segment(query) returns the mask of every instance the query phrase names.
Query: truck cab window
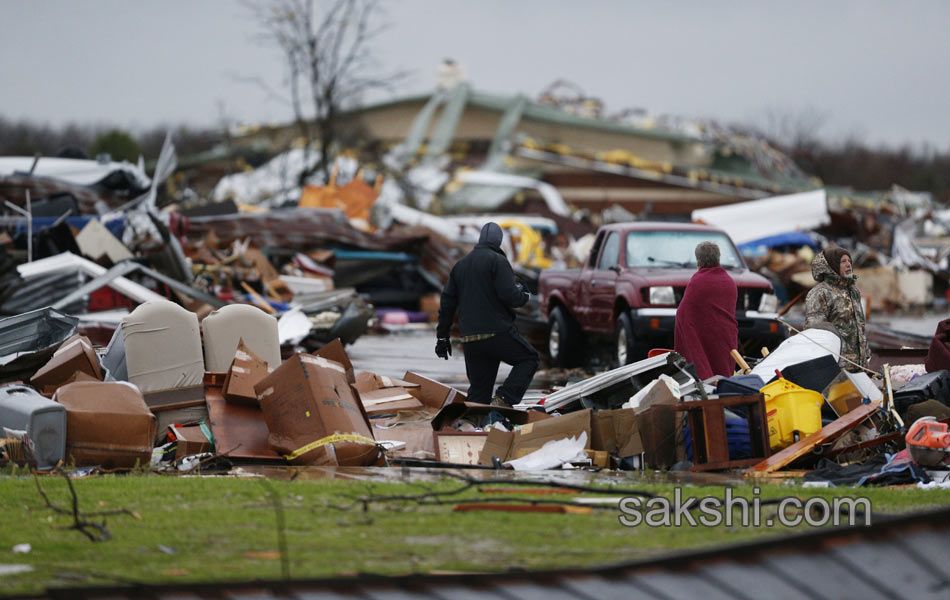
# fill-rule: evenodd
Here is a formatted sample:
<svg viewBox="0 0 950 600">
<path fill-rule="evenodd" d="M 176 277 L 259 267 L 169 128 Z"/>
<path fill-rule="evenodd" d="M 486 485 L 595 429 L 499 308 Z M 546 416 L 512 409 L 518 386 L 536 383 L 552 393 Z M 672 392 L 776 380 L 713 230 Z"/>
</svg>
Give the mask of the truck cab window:
<svg viewBox="0 0 950 600">
<path fill-rule="evenodd" d="M 605 235 L 604 233 L 600 233 L 596 238 L 594 243 L 591 249 L 588 262 L 588 267 L 593 268 L 595 267 L 600 248 L 603 242 Z"/>
<path fill-rule="evenodd" d="M 606 270 L 619 265 L 620 235 L 616 232 L 612 232 L 608 237 L 601 253 L 598 269 L 602 270 Z"/>
</svg>

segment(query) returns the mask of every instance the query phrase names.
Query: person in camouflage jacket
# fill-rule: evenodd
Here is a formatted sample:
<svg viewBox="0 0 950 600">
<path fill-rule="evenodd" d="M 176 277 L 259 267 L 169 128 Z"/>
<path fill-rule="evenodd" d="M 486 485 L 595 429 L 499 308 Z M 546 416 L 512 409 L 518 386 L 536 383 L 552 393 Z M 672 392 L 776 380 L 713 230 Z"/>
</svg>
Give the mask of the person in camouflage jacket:
<svg viewBox="0 0 950 600">
<path fill-rule="evenodd" d="M 836 328 L 841 341 L 841 358 L 853 361 L 862 367 L 867 367 L 870 356 L 865 331 L 865 316 L 862 306 L 860 293 L 855 284 L 856 276 L 852 274 L 851 254 L 843 248 L 829 248 L 816 254 L 811 264 L 812 276 L 819 283 L 807 294 L 805 302 L 806 329 L 822 321 L 830 323 Z M 842 367 L 849 371 L 856 371 L 860 368 L 842 359 Z"/>
</svg>

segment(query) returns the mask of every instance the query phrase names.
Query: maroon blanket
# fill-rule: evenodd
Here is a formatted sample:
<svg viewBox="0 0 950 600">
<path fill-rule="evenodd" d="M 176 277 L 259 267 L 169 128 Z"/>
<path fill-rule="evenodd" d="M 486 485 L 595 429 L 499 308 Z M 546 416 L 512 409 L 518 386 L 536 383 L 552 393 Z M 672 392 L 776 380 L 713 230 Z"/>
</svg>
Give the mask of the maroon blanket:
<svg viewBox="0 0 950 600">
<path fill-rule="evenodd" d="M 699 270 L 691 279 L 676 312 L 674 350 L 695 365 L 700 378 L 705 379 L 714 375 L 732 376 L 736 365 L 728 352 L 737 347 L 737 323 L 735 315 L 737 300 L 737 286 L 729 274 L 721 267 L 706 267 Z"/>
<path fill-rule="evenodd" d="M 933 337 L 930 345 L 925 363 L 926 372 L 931 372 L 950 369 L 950 340 L 948 340 L 948 333 L 950 333 L 950 319 L 946 319 L 938 323 L 937 329 Z"/>
</svg>

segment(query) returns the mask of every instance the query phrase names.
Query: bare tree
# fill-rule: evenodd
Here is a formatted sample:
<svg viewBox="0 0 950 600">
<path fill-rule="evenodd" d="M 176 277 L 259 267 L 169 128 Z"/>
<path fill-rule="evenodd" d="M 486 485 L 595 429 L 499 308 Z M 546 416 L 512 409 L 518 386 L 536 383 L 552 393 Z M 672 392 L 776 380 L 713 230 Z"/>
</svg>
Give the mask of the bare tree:
<svg viewBox="0 0 950 600">
<path fill-rule="evenodd" d="M 403 72 L 383 73 L 373 55 L 372 43 L 384 28 L 376 24 L 380 11 L 378 0 L 335 0 L 331 1 L 295 0 L 274 0 L 250 5 L 262 25 L 264 41 L 275 44 L 282 52 L 287 73 L 286 83 L 298 133 L 307 143 L 305 147 L 305 163 L 309 165 L 309 151 L 318 153 L 317 164 L 301 173 L 300 180 L 301 185 L 312 173 L 321 172 L 326 180 L 329 176 L 332 156 L 344 134 L 340 118 L 343 112 L 357 103 L 365 93 L 374 89 L 389 88 L 404 77 Z"/>
<path fill-rule="evenodd" d="M 769 139 L 778 145 L 787 149 L 814 146 L 819 140 L 819 132 L 828 120 L 828 114 L 810 106 L 806 106 L 798 109 L 767 108 L 763 111 L 757 129 Z"/>
</svg>

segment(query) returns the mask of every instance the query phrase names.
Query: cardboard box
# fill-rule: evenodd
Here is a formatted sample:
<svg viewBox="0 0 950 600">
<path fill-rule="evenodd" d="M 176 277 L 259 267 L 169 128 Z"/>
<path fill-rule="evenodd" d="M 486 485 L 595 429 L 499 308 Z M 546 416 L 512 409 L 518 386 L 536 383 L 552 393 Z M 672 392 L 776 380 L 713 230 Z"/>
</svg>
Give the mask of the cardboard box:
<svg viewBox="0 0 950 600">
<path fill-rule="evenodd" d="M 465 402 L 451 402 L 443 407 L 433 418 L 431 422 L 432 430 L 450 430 L 452 423 L 464 416 L 478 416 L 487 415 L 493 411 L 497 411 L 515 425 L 522 425 L 552 418 L 551 416 L 539 411 L 525 411 L 503 407 L 496 407 L 485 404 Z"/>
<path fill-rule="evenodd" d="M 599 450 L 587 449 L 585 452 L 587 456 L 591 461 L 592 466 L 597 467 L 606 468 L 609 462 L 608 458 L 609 458 L 608 452 Z"/>
<path fill-rule="evenodd" d="M 320 357 L 336 362 L 343 366 L 348 383 L 355 383 L 354 368 L 347 355 L 344 347 L 339 338 L 336 338 L 325 345 L 313 354 L 313 356 Z"/>
<path fill-rule="evenodd" d="M 639 431 L 635 409 L 617 409 L 615 410 L 601 410 L 591 414 L 591 448 L 617 455 L 621 458 L 638 455 L 644 451 Z"/>
<path fill-rule="evenodd" d="M 423 376 L 409 371 L 407 371 L 403 378 L 407 382 L 418 384 L 417 388 L 409 389 L 409 393 L 413 395 L 425 405 L 436 410 L 440 410 L 447 404 L 458 402 L 465 402 L 467 398 L 465 393 Z"/>
<path fill-rule="evenodd" d="M 587 444 L 584 448 L 589 448 L 591 439 L 591 408 L 561 416 L 526 424 L 514 432 L 506 432 L 495 429 L 489 431 L 488 437 L 479 459 L 479 465 L 492 466 L 492 457 L 498 457 L 504 462 L 522 457 L 541 448 L 546 442 L 577 436 L 582 432 L 587 433 Z"/>
<path fill-rule="evenodd" d="M 346 367 L 323 357 L 297 353 L 255 386 L 265 420 L 270 433 L 268 439 L 270 447 L 294 464 L 364 466 L 376 464 L 379 454 L 369 422 L 348 380 Z"/>
<path fill-rule="evenodd" d="M 37 389 L 51 387 L 55 388 L 62 385 L 78 372 L 85 373 L 96 380 L 101 381 L 103 377 L 98 357 L 89 339 L 83 336 L 75 335 L 65 341 L 44 366 L 36 372 L 30 380 L 30 384 Z"/>
<path fill-rule="evenodd" d="M 424 408 L 423 404 L 414 396 L 409 393 L 407 387 L 418 387 L 418 384 L 411 383 L 366 371 L 358 371 L 355 376 L 356 382 L 352 385 L 367 415 L 372 415 L 418 410 Z"/>
<path fill-rule="evenodd" d="M 405 388 L 394 387 L 361 392 L 357 391 L 357 395 L 367 415 L 390 413 L 395 413 L 401 410 L 418 410 L 423 408 L 422 403 L 410 394 Z"/>
<path fill-rule="evenodd" d="M 184 457 L 212 451 L 211 443 L 198 425 L 190 426 L 170 425 L 168 428 L 170 441 L 177 442 L 176 459 L 180 459 Z"/>
<path fill-rule="evenodd" d="M 52 398 L 58 389 L 64 386 L 78 381 L 95 382 L 100 381 L 100 380 L 82 371 L 78 371 L 62 383 L 45 386 L 39 390 L 42 395 L 48 398 Z"/>
<path fill-rule="evenodd" d="M 157 431 L 157 421 L 146 405 L 141 393 L 134 385 L 124 382 L 75 382 L 58 389 L 55 399 L 67 408 L 67 432 L 66 443 L 67 463 L 72 463 L 76 466 L 100 466 L 106 469 L 127 469 L 139 465 L 146 466 L 150 463 L 154 439 Z"/>
<path fill-rule="evenodd" d="M 416 383 L 412 383 L 396 378 L 378 375 L 372 372 L 366 371 L 357 371 L 355 374 L 355 380 L 354 387 L 358 392 L 370 391 L 388 388 L 413 388 L 420 386 Z"/>
<path fill-rule="evenodd" d="M 477 465 L 482 451 L 487 441 L 488 433 L 440 432 L 432 432 L 435 447 L 436 459 L 440 462 L 454 464 Z"/>
<path fill-rule="evenodd" d="M 242 339 L 239 343 L 235 356 L 228 370 L 223 388 L 224 397 L 229 402 L 237 404 L 257 405 L 258 401 L 254 386 L 268 375 L 269 371 L 267 363 L 258 357 L 246 347 Z"/>
<path fill-rule="evenodd" d="M 677 442 L 676 432 L 677 434 L 676 418 L 669 404 L 657 404 L 637 415 L 637 422 L 643 449 L 645 463 L 652 468 L 663 469 L 671 467 L 676 462 Z"/>
<path fill-rule="evenodd" d="M 680 395 L 677 382 L 668 376 L 661 376 L 661 377 L 649 383 L 639 392 L 634 397 L 640 396 L 639 402 L 634 409 L 638 415 L 654 405 L 669 405 L 680 401 Z M 675 392 L 671 388 L 675 388 Z"/>
</svg>

